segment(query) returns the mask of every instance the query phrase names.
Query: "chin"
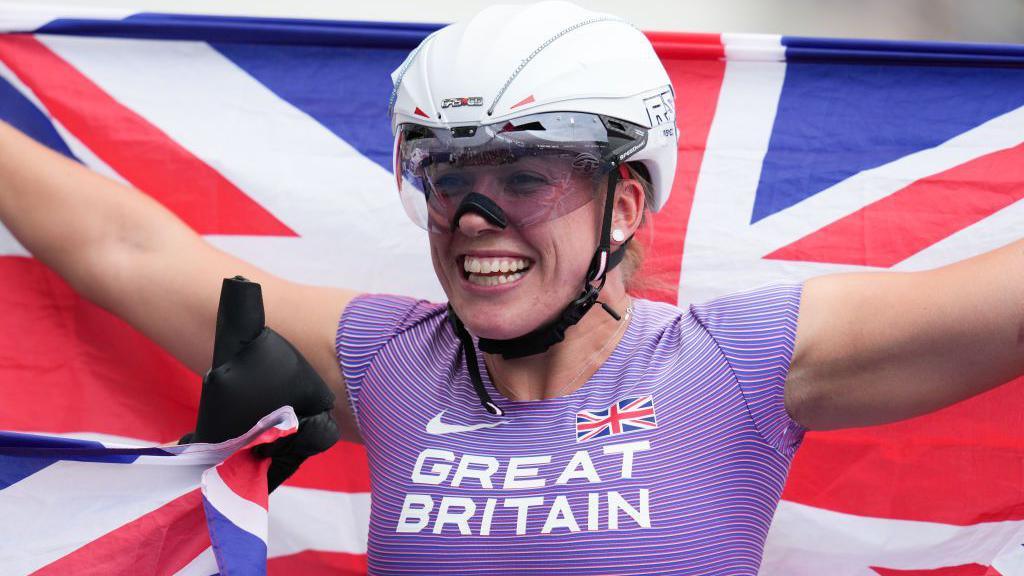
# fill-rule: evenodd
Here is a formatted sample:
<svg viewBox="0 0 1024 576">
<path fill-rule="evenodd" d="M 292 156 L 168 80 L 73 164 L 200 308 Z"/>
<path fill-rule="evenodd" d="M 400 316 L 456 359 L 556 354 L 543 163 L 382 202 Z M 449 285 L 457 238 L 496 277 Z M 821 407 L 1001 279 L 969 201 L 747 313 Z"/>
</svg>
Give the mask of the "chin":
<svg viewBox="0 0 1024 576">
<path fill-rule="evenodd" d="M 524 307 L 501 305 L 495 302 L 464 302 L 455 306 L 457 313 L 471 334 L 477 337 L 499 340 L 515 338 L 531 331 L 541 324 L 533 314 L 529 306 Z"/>
<path fill-rule="evenodd" d="M 473 296 L 456 299 L 452 303 L 462 322 L 473 336 L 496 340 L 506 340 L 524 335 L 553 320 L 562 309 L 552 300 L 542 304 L 534 299 L 518 299 L 514 302 L 510 302 L 506 299 L 489 299 Z"/>
</svg>

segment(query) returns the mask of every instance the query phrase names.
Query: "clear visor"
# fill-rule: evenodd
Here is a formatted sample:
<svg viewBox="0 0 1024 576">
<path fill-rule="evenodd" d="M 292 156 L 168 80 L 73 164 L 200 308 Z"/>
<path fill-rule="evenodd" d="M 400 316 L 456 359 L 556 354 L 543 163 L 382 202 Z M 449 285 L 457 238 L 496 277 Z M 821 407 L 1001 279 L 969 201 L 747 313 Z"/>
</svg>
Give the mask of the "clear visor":
<svg viewBox="0 0 1024 576">
<path fill-rule="evenodd" d="M 587 113 L 542 113 L 488 125 L 436 128 L 413 124 L 399 125 L 396 143 L 396 177 L 404 208 L 416 224 L 432 232 L 449 232 L 456 209 L 467 195 L 474 192 L 488 197 L 503 210 L 511 226 L 525 227 L 557 218 L 579 208 L 594 199 L 597 185 L 601 178 L 635 151 L 642 149 L 646 141 L 646 129 L 620 120 Z"/>
</svg>

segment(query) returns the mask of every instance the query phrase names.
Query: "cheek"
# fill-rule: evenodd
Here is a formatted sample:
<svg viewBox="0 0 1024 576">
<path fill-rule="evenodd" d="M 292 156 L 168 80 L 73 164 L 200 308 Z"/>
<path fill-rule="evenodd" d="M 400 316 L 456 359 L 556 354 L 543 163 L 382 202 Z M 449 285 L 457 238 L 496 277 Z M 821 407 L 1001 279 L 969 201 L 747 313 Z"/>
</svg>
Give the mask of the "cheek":
<svg viewBox="0 0 1024 576">
<path fill-rule="evenodd" d="M 533 240 L 544 246 L 546 272 L 552 281 L 565 289 L 560 291 L 575 296 L 580 289 L 596 248 L 596 234 L 593 230 L 591 210 L 581 209 L 555 221 L 545 232 L 543 239 L 537 238 Z"/>
<path fill-rule="evenodd" d="M 442 263 L 446 257 L 447 244 L 443 238 L 435 234 L 430 234 L 429 245 L 431 259 L 435 274 L 447 293 L 450 280 L 447 276 L 447 270 Z"/>
</svg>

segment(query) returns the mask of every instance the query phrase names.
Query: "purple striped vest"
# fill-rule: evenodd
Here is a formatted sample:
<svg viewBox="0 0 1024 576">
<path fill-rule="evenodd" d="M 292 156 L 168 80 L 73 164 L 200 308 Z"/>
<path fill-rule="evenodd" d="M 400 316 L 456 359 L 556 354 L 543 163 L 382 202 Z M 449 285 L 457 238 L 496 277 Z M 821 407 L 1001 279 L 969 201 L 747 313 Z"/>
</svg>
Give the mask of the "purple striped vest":
<svg viewBox="0 0 1024 576">
<path fill-rule="evenodd" d="M 769 524 L 781 493 L 789 465 L 804 432 L 784 410 L 783 391 L 793 349 L 802 286 L 776 285 L 725 297 L 684 310 L 664 304 L 635 299 L 633 318 L 613 353 L 588 382 L 571 395 L 540 401 L 510 401 L 496 391 L 485 371 L 483 383 L 508 416 L 492 417 L 481 408 L 443 305 L 394 296 L 368 295 L 355 299 L 343 313 L 337 335 L 337 353 L 369 457 L 372 491 L 368 554 L 372 574 L 756 574 Z"/>
</svg>

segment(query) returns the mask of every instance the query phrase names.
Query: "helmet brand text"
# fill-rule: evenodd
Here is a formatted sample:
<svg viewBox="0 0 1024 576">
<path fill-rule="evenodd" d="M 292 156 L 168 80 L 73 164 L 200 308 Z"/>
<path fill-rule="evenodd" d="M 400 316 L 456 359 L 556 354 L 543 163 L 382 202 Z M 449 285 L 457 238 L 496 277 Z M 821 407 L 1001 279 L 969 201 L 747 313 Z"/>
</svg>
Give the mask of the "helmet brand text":
<svg viewBox="0 0 1024 576">
<path fill-rule="evenodd" d="M 446 98 L 442 100 L 442 109 L 455 107 L 474 106 L 483 106 L 483 97 L 460 97 L 458 98 Z"/>
</svg>

